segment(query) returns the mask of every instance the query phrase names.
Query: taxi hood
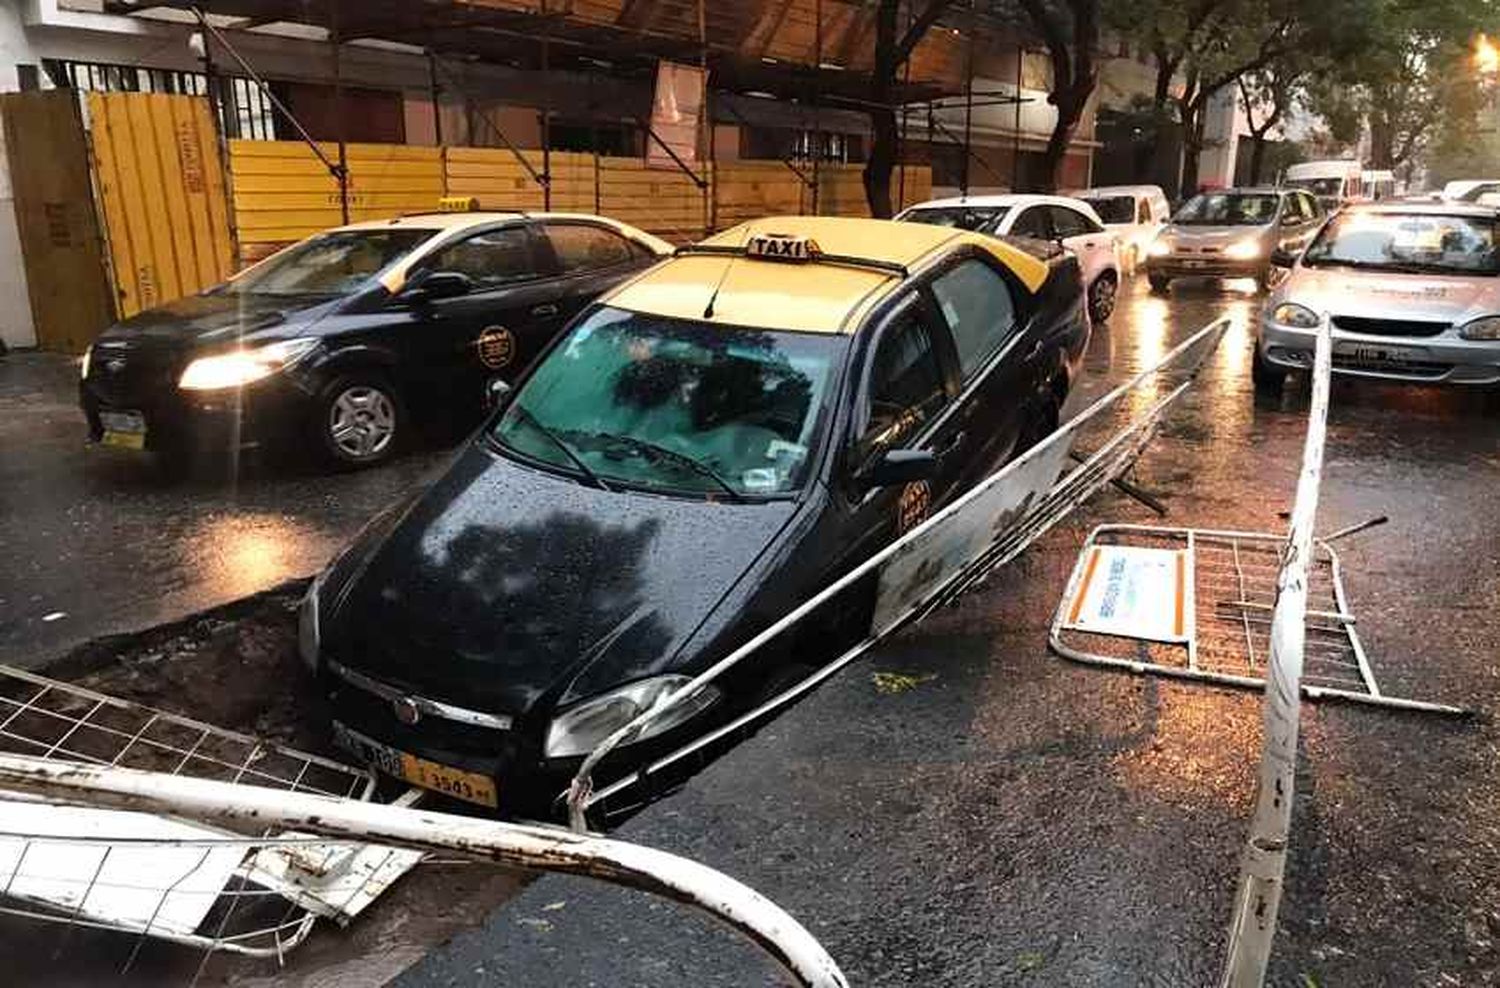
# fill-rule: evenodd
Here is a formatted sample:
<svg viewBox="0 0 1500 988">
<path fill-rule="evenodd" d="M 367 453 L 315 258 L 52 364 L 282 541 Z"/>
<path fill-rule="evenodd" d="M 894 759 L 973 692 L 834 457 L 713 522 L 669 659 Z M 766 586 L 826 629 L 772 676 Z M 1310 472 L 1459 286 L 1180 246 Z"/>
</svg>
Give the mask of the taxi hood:
<svg viewBox="0 0 1500 988">
<path fill-rule="evenodd" d="M 1439 321 L 1459 324 L 1500 309 L 1500 277 L 1408 274 L 1340 267 L 1299 267 L 1282 289 L 1283 301 L 1297 302 L 1319 312 L 1377 318 Z"/>
<path fill-rule="evenodd" d="M 576 680 L 587 680 L 587 695 L 691 662 L 683 647 L 728 592 L 741 580 L 796 512 L 796 502 L 710 503 L 622 490 L 606 491 L 519 464 L 476 440 L 379 544 L 324 620 L 324 643 L 329 655 L 350 668 L 439 700 L 497 713 L 523 714 L 534 707 L 576 699 L 567 693 Z"/>
<path fill-rule="evenodd" d="M 239 340 L 280 339 L 328 314 L 342 300 L 321 296 L 277 296 L 211 292 L 181 298 L 140 313 L 110 327 L 99 336 L 101 341 L 121 341 L 183 346 L 227 346 Z"/>
</svg>

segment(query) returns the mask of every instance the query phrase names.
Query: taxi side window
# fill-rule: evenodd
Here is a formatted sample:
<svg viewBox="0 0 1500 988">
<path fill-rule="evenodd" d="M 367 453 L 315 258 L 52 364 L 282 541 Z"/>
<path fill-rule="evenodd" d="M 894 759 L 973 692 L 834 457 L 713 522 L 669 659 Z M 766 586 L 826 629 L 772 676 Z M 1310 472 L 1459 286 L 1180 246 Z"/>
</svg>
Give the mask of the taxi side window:
<svg viewBox="0 0 1500 988">
<path fill-rule="evenodd" d="M 536 275 L 527 231 L 522 226 L 512 226 L 475 234 L 437 251 L 429 263 L 422 267 L 435 271 L 450 271 L 466 274 L 482 291 Z"/>
<path fill-rule="evenodd" d="M 1017 322 L 1011 294 L 1002 277 L 981 260 L 969 258 L 932 281 L 931 289 L 953 337 L 964 383 L 971 381 L 991 358 L 1014 334 Z"/>
<path fill-rule="evenodd" d="M 899 317 L 883 333 L 872 358 L 869 373 L 869 414 L 866 429 L 858 444 L 861 460 L 884 450 L 902 446 L 920 431 L 921 426 L 939 413 L 947 401 L 943 371 L 935 348 L 932 331 L 916 308 Z"/>
<path fill-rule="evenodd" d="M 611 231 L 593 225 L 576 223 L 569 224 L 545 223 L 544 229 L 557 257 L 563 273 L 608 267 L 629 261 L 636 255 L 627 239 Z"/>
<path fill-rule="evenodd" d="M 1067 207 L 1053 205 L 1049 207 L 1055 236 L 1058 240 L 1100 232 L 1095 223 L 1083 214 Z"/>
<path fill-rule="evenodd" d="M 1146 224 L 1152 222 L 1152 212 L 1150 202 L 1146 199 L 1142 199 L 1137 201 L 1137 223 Z"/>
</svg>

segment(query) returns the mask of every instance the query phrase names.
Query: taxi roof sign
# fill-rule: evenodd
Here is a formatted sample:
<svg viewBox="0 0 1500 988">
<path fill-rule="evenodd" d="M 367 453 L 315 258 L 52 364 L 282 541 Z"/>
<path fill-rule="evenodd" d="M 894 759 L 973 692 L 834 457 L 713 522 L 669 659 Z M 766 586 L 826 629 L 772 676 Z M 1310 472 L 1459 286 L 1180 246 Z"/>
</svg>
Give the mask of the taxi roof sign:
<svg viewBox="0 0 1500 988">
<path fill-rule="evenodd" d="M 479 199 L 475 196 L 444 196 L 439 199 L 439 211 L 451 213 L 460 212 L 474 212 L 479 210 L 480 206 Z"/>
<path fill-rule="evenodd" d="M 816 241 L 812 237 L 778 233 L 758 233 L 749 237 L 745 246 L 745 256 L 772 260 L 802 262 L 816 260 L 822 253 Z"/>
</svg>

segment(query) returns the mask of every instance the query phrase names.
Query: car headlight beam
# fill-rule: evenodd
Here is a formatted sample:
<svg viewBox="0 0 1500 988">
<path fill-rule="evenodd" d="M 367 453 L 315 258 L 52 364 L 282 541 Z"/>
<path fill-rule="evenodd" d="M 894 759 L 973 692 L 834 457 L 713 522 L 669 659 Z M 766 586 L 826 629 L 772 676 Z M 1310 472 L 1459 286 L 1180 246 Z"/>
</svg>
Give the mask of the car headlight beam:
<svg viewBox="0 0 1500 988">
<path fill-rule="evenodd" d="M 1485 316 L 1470 322 L 1460 327 L 1459 334 L 1462 338 L 1470 340 L 1495 341 L 1500 339 L 1500 316 Z"/>
<path fill-rule="evenodd" d="M 273 343 L 254 349 L 243 349 L 195 359 L 185 369 L 179 381 L 179 388 L 183 390 L 217 390 L 244 386 L 288 368 L 317 346 L 317 339 L 302 338 Z"/>
<path fill-rule="evenodd" d="M 545 750 L 546 757 L 555 758 L 586 755 L 612 734 L 690 682 L 692 677 L 672 674 L 645 679 L 577 703 L 556 715 L 548 728 Z M 658 735 L 682 724 L 706 710 L 720 699 L 719 689 L 705 684 L 694 697 L 672 708 L 645 726 L 639 734 L 623 743 L 630 744 Z"/>
<path fill-rule="evenodd" d="M 1306 329 L 1315 329 L 1320 325 L 1321 320 L 1317 313 L 1306 306 L 1297 303 L 1288 302 L 1277 305 L 1272 314 L 1272 319 L 1277 323 L 1295 328 Z"/>
<path fill-rule="evenodd" d="M 1225 250 L 1225 256 L 1234 260 L 1251 260 L 1259 258 L 1265 254 L 1265 248 L 1262 241 L 1253 238 L 1239 241 L 1228 246 Z"/>
<path fill-rule="evenodd" d="M 80 379 L 86 380 L 89 375 L 91 364 L 92 344 L 84 351 L 79 363 L 80 371 Z"/>
<path fill-rule="evenodd" d="M 1172 245 L 1170 241 L 1160 238 L 1152 242 L 1148 250 L 1149 257 L 1164 257 L 1169 256 L 1172 252 Z"/>
</svg>

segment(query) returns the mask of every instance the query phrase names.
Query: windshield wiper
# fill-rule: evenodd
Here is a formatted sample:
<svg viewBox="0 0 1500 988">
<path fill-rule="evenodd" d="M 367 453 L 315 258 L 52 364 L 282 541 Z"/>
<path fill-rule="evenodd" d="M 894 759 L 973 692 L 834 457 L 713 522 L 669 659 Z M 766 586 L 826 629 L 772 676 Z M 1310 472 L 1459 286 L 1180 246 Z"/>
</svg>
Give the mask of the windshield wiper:
<svg viewBox="0 0 1500 988">
<path fill-rule="evenodd" d="M 550 429 L 539 421 L 525 406 L 516 401 L 512 407 L 519 417 L 523 419 L 553 443 L 591 484 L 606 492 L 613 491 L 579 456 L 573 449 Z"/>
<path fill-rule="evenodd" d="M 742 499 L 742 494 L 711 467 L 691 456 L 654 443 L 631 436 L 611 433 L 594 432 L 589 435 L 608 441 L 618 442 L 650 458 L 670 460 L 714 481 L 723 491 L 736 500 Z"/>
</svg>

